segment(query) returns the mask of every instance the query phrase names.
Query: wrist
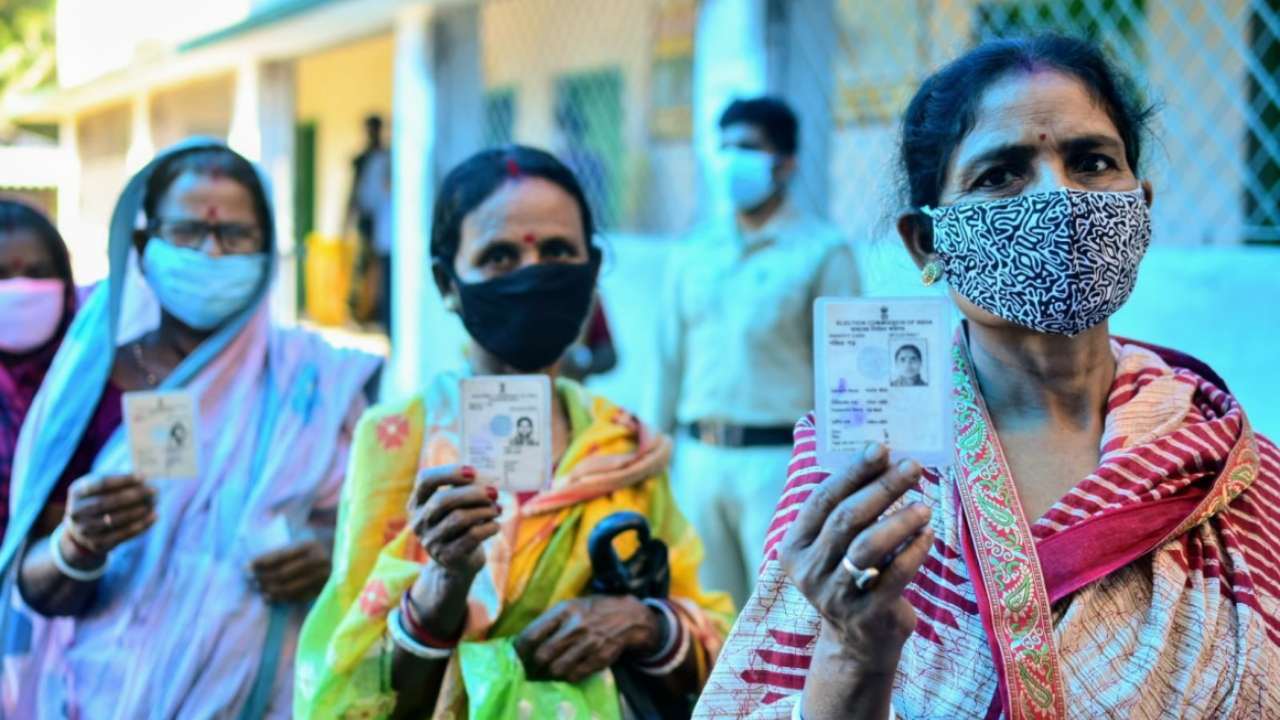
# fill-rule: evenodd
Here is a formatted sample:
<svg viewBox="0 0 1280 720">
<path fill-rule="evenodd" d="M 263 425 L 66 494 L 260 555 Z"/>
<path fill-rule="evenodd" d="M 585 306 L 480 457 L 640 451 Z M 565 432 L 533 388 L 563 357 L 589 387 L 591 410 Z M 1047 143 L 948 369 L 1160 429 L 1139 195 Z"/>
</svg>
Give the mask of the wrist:
<svg viewBox="0 0 1280 720">
<path fill-rule="evenodd" d="M 57 550 L 70 566 L 84 570 L 94 570 L 104 565 L 107 559 L 107 553 L 96 551 L 74 537 L 71 531 L 64 523 L 60 532 L 50 539 L 58 543 Z"/>
<path fill-rule="evenodd" d="M 478 572 L 448 568 L 437 563 L 429 562 L 423 566 L 415 585 L 415 598 L 419 600 L 421 607 L 428 607 L 428 603 L 422 601 L 428 598 L 439 598 L 442 602 L 449 598 L 465 597 L 469 592 Z M 418 592 L 419 588 L 426 592 Z"/>
<path fill-rule="evenodd" d="M 804 720 L 823 720 L 827 718 L 866 718 L 877 720 L 892 717 L 891 703 L 898 652 L 894 652 L 893 664 L 877 662 L 868 663 L 864 653 L 852 653 L 824 630 L 817 644 L 802 695 L 798 700 L 793 717 L 800 717 Z"/>
<path fill-rule="evenodd" d="M 675 607 L 667 600 L 645 599 L 643 603 L 657 621 L 657 645 L 647 645 L 641 650 L 632 655 L 632 663 L 635 668 L 646 674 L 654 676 L 666 676 L 673 672 L 684 664 L 690 652 L 692 640 L 689 632 L 681 621 Z"/>
<path fill-rule="evenodd" d="M 411 612 L 414 620 L 431 635 L 440 638 L 454 638 L 462 633 L 468 610 L 468 597 L 474 575 L 457 574 L 436 565 L 429 564 L 424 566 L 416 581 L 406 593 L 405 612 Z"/>
<path fill-rule="evenodd" d="M 890 647 L 852 647 L 841 641 L 839 632 L 824 620 L 814 652 L 814 663 L 820 662 L 837 669 L 846 676 L 871 679 L 886 678 L 892 679 L 896 672 L 901 655 L 902 646 Z"/>
<path fill-rule="evenodd" d="M 83 583 L 93 583 L 99 580 L 107 571 L 107 560 L 104 555 L 94 560 L 91 555 L 80 554 L 75 560 L 76 564 L 66 555 L 69 550 L 73 555 L 77 552 L 76 543 L 68 543 L 64 526 L 60 523 L 54 530 L 47 544 L 49 558 L 62 576 Z M 88 562 L 97 562 L 89 566 Z"/>
<path fill-rule="evenodd" d="M 634 607 L 628 608 L 627 612 L 637 618 L 638 624 L 629 648 L 631 652 L 637 655 L 646 656 L 653 654 L 661 648 L 670 632 L 667 622 L 660 611 L 650 605 L 635 598 L 626 598 Z"/>
<path fill-rule="evenodd" d="M 437 649 L 453 649 L 458 645 L 465 627 L 464 623 L 457 623 L 456 632 L 442 633 L 430 621 L 430 617 L 418 608 L 412 597 L 412 589 L 405 592 L 402 596 L 399 609 L 404 628 L 417 641 L 423 645 Z"/>
<path fill-rule="evenodd" d="M 423 566 L 421 575 L 428 578 L 433 582 L 439 583 L 443 586 L 451 588 L 461 587 L 468 590 L 481 569 L 462 569 L 448 567 L 436 562 L 429 562 Z"/>
</svg>

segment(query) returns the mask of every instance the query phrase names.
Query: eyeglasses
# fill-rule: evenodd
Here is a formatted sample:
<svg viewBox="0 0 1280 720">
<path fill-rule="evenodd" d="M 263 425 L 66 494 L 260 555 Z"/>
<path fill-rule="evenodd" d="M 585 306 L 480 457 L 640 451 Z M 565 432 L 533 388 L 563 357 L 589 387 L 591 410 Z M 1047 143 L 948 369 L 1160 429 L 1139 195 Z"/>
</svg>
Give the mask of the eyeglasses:
<svg viewBox="0 0 1280 720">
<path fill-rule="evenodd" d="M 152 232 L 173 245 L 191 249 L 199 249 L 203 246 L 205 239 L 212 235 L 221 250 L 228 254 L 249 254 L 259 252 L 261 248 L 262 234 L 257 226 L 240 223 L 212 223 L 196 220 L 160 220 L 153 224 Z"/>
</svg>

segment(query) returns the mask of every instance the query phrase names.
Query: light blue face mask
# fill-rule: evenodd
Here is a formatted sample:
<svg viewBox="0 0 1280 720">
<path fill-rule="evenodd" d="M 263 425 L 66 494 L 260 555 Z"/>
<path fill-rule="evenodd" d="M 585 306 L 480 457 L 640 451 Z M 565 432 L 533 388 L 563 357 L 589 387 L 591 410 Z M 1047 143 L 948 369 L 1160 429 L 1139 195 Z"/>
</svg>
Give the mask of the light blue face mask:
<svg viewBox="0 0 1280 720">
<path fill-rule="evenodd" d="M 158 238 L 151 238 L 147 244 L 142 259 L 143 270 L 149 284 L 164 310 L 193 329 L 212 330 L 249 304 L 263 280 L 268 268 L 269 257 L 264 253 L 212 257 L 199 250 L 179 247 Z"/>
</svg>

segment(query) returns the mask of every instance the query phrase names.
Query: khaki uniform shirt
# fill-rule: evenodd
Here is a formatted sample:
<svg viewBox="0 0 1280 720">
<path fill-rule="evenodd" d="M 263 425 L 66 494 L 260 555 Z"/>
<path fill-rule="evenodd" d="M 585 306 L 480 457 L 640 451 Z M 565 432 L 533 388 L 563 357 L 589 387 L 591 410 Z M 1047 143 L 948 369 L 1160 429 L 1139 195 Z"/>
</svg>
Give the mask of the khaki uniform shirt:
<svg viewBox="0 0 1280 720">
<path fill-rule="evenodd" d="M 667 271 L 664 314 L 660 322 L 659 337 L 662 374 L 657 422 L 668 432 L 677 424 L 714 420 L 737 425 L 789 427 L 813 407 L 812 306 L 817 297 L 858 295 L 859 284 L 851 246 L 832 225 L 785 205 L 760 230 L 744 232 L 733 223 L 696 231 L 674 253 Z"/>
</svg>

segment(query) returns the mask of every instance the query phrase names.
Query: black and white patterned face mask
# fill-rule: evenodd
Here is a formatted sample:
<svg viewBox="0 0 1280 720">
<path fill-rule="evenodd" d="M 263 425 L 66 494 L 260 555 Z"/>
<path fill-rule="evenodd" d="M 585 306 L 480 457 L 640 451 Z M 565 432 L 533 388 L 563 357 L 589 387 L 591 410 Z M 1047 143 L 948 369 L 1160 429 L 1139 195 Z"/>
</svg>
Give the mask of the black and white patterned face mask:
<svg viewBox="0 0 1280 720">
<path fill-rule="evenodd" d="M 933 220 L 933 243 L 949 285 L 975 305 L 1009 321 L 1040 332 L 1073 336 L 1104 322 L 1127 301 L 1136 282 L 1138 267 L 1151 239 L 1150 215 L 1141 190 L 1122 192 L 1092 192 L 1065 189 L 982 203 L 923 209 Z"/>
</svg>

